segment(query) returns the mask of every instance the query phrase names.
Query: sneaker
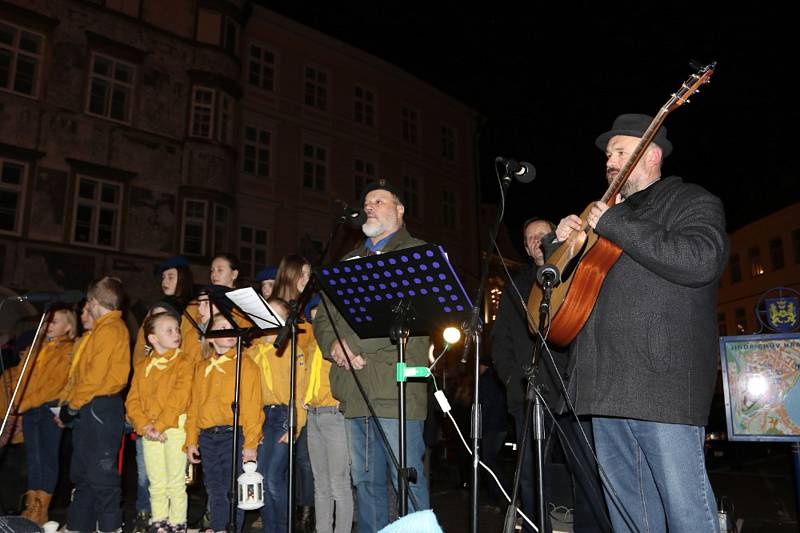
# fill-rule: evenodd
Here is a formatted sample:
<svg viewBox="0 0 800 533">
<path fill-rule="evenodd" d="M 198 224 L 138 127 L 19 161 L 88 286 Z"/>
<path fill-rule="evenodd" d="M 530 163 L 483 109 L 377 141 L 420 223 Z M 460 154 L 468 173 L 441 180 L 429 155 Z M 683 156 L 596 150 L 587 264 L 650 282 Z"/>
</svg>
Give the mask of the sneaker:
<svg viewBox="0 0 800 533">
<path fill-rule="evenodd" d="M 151 524 L 149 529 L 149 533 L 172 533 L 172 529 L 169 523 L 165 521 L 159 521 Z"/>
<path fill-rule="evenodd" d="M 146 512 L 139 512 L 134 519 L 130 530 L 134 533 L 145 533 L 149 530 L 150 524 L 150 514 Z"/>
</svg>

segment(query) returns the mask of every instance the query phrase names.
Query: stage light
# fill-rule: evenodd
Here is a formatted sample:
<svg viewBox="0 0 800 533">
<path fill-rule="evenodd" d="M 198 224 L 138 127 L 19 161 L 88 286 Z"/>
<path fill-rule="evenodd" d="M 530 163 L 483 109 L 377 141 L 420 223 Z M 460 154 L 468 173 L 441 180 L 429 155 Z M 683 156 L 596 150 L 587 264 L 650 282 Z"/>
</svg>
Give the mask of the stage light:
<svg viewBox="0 0 800 533">
<path fill-rule="evenodd" d="M 459 329 L 451 326 L 446 328 L 443 332 L 443 337 L 446 342 L 451 345 L 457 343 L 461 337 L 461 333 Z"/>
</svg>

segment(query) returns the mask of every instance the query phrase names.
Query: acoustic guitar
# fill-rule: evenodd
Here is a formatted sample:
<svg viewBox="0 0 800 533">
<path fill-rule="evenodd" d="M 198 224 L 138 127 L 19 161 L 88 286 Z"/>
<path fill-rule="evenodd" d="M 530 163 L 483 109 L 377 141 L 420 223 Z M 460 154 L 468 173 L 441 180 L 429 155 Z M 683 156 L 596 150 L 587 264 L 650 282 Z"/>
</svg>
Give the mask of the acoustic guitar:
<svg viewBox="0 0 800 533">
<path fill-rule="evenodd" d="M 596 234 L 587 223 L 591 203 L 581 214 L 582 225 L 580 230 L 572 233 L 548 259 L 548 264 L 554 266 L 559 275 L 553 288 L 550 304 L 548 341 L 557 346 L 564 347 L 571 343 L 583 327 L 591 313 L 606 275 L 622 253 L 621 248 Z M 652 142 L 668 114 L 689 101 L 689 97 L 698 91 L 701 86 L 709 82 L 717 63 L 713 63 L 699 69 L 689 77 L 661 108 L 646 130 L 635 150 L 608 188 L 601 200 L 611 207 L 634 168 Z M 543 296 L 543 287 L 537 283 L 532 289 L 527 305 L 529 326 L 533 332 L 539 328 L 539 311 Z"/>
</svg>

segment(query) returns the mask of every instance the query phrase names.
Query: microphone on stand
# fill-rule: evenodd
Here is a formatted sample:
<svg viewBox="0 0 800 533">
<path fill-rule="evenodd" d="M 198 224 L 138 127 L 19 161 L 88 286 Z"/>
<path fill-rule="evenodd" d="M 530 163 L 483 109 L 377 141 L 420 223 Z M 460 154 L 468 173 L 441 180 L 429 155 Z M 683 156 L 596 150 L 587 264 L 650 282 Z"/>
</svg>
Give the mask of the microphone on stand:
<svg viewBox="0 0 800 533">
<path fill-rule="evenodd" d="M 523 161 L 519 162 L 513 159 L 497 156 L 494 162 L 502 164 L 505 168 L 504 178 L 515 177 L 519 181 L 523 183 L 528 183 L 534 180 L 536 173 L 535 167 L 531 164 Z"/>
<path fill-rule="evenodd" d="M 361 209 L 351 208 L 347 203 L 340 199 L 336 199 L 334 202 L 343 206 L 342 213 L 337 220 L 340 223 L 347 223 L 350 227 L 360 228 L 366 221 L 366 213 Z"/>
</svg>

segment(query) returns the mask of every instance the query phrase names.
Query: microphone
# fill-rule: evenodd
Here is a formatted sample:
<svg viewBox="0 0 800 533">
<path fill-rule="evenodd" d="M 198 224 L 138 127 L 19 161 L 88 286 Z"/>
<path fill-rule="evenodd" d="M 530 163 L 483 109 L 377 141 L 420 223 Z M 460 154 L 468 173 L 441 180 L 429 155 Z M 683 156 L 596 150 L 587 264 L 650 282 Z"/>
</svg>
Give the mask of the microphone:
<svg viewBox="0 0 800 533">
<path fill-rule="evenodd" d="M 505 176 L 508 177 L 514 176 L 519 182 L 526 183 L 532 182 L 536 175 L 536 171 L 534 166 L 527 162 L 519 162 L 513 159 L 505 158 L 498 156 L 494 161 L 503 165 L 506 169 Z"/>
<path fill-rule="evenodd" d="M 346 223 L 352 227 L 359 228 L 366 222 L 366 213 L 361 209 L 356 209 L 352 208 L 344 201 L 338 198 L 333 201 L 342 206 L 342 212 L 337 221 L 340 223 Z"/>
<path fill-rule="evenodd" d="M 537 275 L 536 273 L 537 281 L 543 286 L 545 286 L 546 282 L 554 286 L 559 281 L 559 273 L 557 267 L 551 264 L 545 264 L 537 269 Z"/>
<path fill-rule="evenodd" d="M 85 294 L 78 290 L 68 290 L 70 291 L 58 292 L 29 292 L 23 295 L 7 297 L 6 300 L 14 300 L 20 302 L 42 303 L 57 302 L 61 302 L 69 304 L 74 304 L 79 302 L 85 298 Z"/>
</svg>

